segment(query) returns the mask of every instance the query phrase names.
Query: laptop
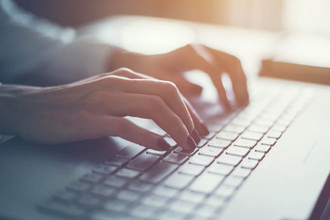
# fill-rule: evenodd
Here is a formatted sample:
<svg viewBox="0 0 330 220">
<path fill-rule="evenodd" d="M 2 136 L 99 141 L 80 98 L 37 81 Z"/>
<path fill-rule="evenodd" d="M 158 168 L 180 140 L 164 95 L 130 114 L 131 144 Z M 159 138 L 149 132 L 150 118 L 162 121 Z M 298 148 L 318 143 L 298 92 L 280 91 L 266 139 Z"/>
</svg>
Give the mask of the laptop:
<svg viewBox="0 0 330 220">
<path fill-rule="evenodd" d="M 191 100 L 204 119 L 211 132 L 201 140 L 194 152 L 183 151 L 168 135 L 151 121 L 132 119 L 141 126 L 145 127 L 165 137 L 172 147 L 169 151 L 155 151 L 119 138 L 107 137 L 91 141 L 52 146 L 34 144 L 15 138 L 2 144 L 0 148 L 0 218 L 18 220 L 49 220 L 82 219 L 99 220 L 122 219 L 221 219 L 285 220 L 320 219 L 329 198 L 330 144 L 330 105 L 329 101 L 330 90 L 328 86 L 260 77 L 250 87 L 251 100 L 249 105 L 227 114 L 222 111 L 219 105 L 200 98 Z"/>
</svg>

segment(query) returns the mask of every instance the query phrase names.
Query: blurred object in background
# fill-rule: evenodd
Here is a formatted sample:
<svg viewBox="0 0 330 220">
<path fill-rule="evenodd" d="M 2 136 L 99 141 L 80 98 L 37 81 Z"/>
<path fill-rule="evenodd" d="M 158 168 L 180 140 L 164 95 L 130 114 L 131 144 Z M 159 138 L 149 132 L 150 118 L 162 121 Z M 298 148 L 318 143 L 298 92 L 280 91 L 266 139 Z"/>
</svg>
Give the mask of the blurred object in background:
<svg viewBox="0 0 330 220">
<path fill-rule="evenodd" d="M 16 0 L 16 2 L 24 8 L 40 16 L 62 25 L 67 25 L 76 27 L 84 24 L 110 16 L 119 15 L 141 15 L 179 19 L 192 21 L 212 23 L 250 28 L 266 29 L 271 30 L 289 30 L 330 34 L 330 4 L 330 0 L 210 0 L 206 1 L 194 0 L 168 0 L 164 1 L 144 0 L 100 0 L 96 1 L 84 0 L 70 0 L 62 1 L 50 0 L 46 1 L 42 0 Z"/>
</svg>

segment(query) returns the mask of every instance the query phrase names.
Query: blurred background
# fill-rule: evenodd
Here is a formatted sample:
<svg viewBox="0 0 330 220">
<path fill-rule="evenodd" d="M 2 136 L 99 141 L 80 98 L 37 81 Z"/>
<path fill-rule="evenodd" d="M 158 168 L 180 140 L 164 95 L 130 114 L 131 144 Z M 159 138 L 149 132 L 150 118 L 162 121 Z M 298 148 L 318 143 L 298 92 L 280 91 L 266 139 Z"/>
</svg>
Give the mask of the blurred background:
<svg viewBox="0 0 330 220">
<path fill-rule="evenodd" d="M 164 1 L 146 0 L 98 0 L 94 1 L 86 0 L 63 0 L 59 1 L 29 0 L 14 0 L 22 7 L 40 16 L 65 26 L 71 26 L 76 27 L 107 17 L 117 15 L 143 15 L 179 19 L 191 21 L 235 26 L 239 27 L 280 31 L 285 30 L 316 33 L 330 35 L 330 0 L 209 0 L 205 1 L 197 0 L 168 0 Z"/>
</svg>

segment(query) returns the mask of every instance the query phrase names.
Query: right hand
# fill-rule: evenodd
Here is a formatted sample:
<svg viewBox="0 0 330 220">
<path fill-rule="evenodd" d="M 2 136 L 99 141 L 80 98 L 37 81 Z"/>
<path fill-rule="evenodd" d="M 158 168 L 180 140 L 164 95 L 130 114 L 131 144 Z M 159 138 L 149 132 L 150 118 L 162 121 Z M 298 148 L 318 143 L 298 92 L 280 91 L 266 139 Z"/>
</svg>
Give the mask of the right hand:
<svg viewBox="0 0 330 220">
<path fill-rule="evenodd" d="M 192 138 L 198 141 L 196 129 L 201 135 L 206 135 L 208 131 L 195 111 L 180 93 L 176 86 L 170 82 L 153 79 L 126 69 L 120 69 L 110 73 L 103 74 L 67 85 L 44 88 L 34 87 L 22 87 L 11 92 L 10 86 L 2 86 L 0 92 L 7 87 L 7 97 L 12 97 L 10 106 L 14 121 L 10 121 L 11 125 L 9 131 L 29 141 L 46 144 L 57 144 L 98 138 L 106 136 L 118 136 L 151 149 L 165 150 L 170 147 L 162 137 L 138 126 L 123 117 L 128 116 L 138 117 L 151 119 L 165 131 L 181 146 L 187 150 L 192 150 L 196 145 Z"/>
</svg>

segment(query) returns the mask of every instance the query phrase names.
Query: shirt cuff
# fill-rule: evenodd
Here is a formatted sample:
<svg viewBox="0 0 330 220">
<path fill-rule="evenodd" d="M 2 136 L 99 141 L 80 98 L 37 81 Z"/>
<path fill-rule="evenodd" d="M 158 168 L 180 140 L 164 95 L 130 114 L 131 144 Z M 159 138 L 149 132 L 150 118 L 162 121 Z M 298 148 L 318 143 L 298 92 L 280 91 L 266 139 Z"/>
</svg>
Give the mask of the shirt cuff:
<svg viewBox="0 0 330 220">
<path fill-rule="evenodd" d="M 77 81 L 88 77 L 106 72 L 109 70 L 109 64 L 111 61 L 112 56 L 116 50 L 120 50 L 117 47 L 107 44 L 102 43 L 94 39 L 88 38 L 84 38 L 82 39 L 78 39 L 66 45 L 60 50 L 43 65 L 38 71 L 41 74 L 37 74 L 42 78 L 38 79 L 49 83 L 45 84 L 52 85 L 69 83 Z"/>
</svg>

